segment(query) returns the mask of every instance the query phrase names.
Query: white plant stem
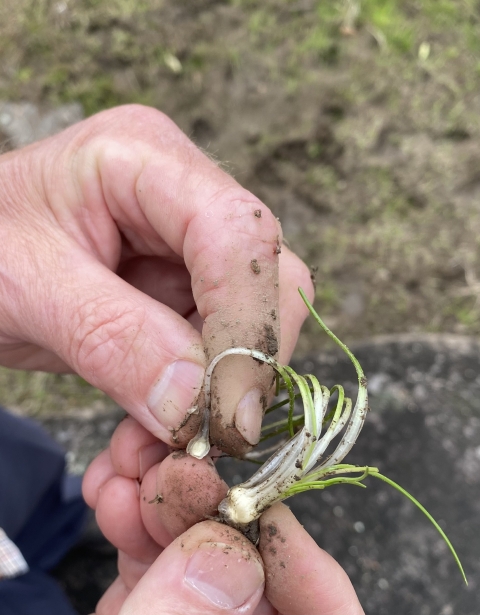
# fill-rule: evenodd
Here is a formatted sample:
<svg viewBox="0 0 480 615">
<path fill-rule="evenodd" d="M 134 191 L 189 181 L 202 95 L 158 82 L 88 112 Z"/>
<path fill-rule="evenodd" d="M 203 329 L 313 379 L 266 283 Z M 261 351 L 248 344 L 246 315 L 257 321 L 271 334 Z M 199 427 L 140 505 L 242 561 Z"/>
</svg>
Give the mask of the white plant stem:
<svg viewBox="0 0 480 615">
<path fill-rule="evenodd" d="M 260 351 L 244 348 L 231 348 L 221 353 L 210 363 L 205 375 L 204 390 L 206 407 L 198 434 L 189 442 L 187 453 L 200 459 L 207 455 L 210 449 L 209 430 L 211 390 L 211 381 L 214 369 L 220 360 L 229 355 L 244 355 L 269 364 L 284 378 L 293 380 L 300 390 L 305 411 L 305 425 L 297 434 L 277 450 L 249 480 L 230 489 L 226 497 L 219 506 L 219 511 L 222 517 L 234 526 L 242 527 L 247 525 L 256 519 L 275 502 L 286 498 L 288 490 L 314 468 L 317 471 L 327 467 L 337 465 L 349 452 L 356 440 L 363 425 L 368 408 L 368 398 L 365 379 L 358 362 L 354 362 L 357 369 L 359 384 L 359 390 L 355 407 L 351 413 L 351 402 L 348 398 L 344 400 L 342 387 L 336 386 L 331 391 L 338 390 L 339 398 L 335 413 L 325 434 L 320 438 L 322 424 L 326 414 L 331 392 L 325 387 L 320 385 L 315 377 L 311 375 L 303 377 L 296 374 L 291 368 L 282 366 L 273 358 Z M 323 461 L 321 457 L 330 443 L 349 422 L 340 443 L 331 456 Z M 309 381 L 313 390 L 313 400 L 308 382 Z"/>
<path fill-rule="evenodd" d="M 205 408 L 199 430 L 195 436 L 190 441 L 187 447 L 187 453 L 198 459 L 204 458 L 210 452 L 209 428 L 211 404 L 211 381 L 214 369 L 222 358 L 231 355 L 245 355 L 269 364 L 276 369 L 280 366 L 276 360 L 260 351 L 239 347 L 225 350 L 214 358 L 211 362 L 206 371 L 204 379 L 204 386 Z"/>
</svg>

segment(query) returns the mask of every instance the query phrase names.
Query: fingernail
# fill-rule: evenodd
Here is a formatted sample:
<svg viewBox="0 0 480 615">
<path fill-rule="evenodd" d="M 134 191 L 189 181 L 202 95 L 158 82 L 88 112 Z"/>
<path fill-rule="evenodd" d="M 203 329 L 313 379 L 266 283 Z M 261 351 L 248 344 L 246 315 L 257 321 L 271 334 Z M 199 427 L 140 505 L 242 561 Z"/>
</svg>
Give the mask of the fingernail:
<svg viewBox="0 0 480 615">
<path fill-rule="evenodd" d="M 216 606 L 225 609 L 234 609 L 244 605 L 257 594 L 259 590 L 263 590 L 264 578 L 263 568 L 250 551 L 235 548 L 230 545 L 218 542 L 207 542 L 200 545 L 197 551 L 190 557 L 185 574 L 185 582 Z"/>
<path fill-rule="evenodd" d="M 167 455 L 167 449 L 164 443 L 160 442 L 156 442 L 142 447 L 139 451 L 139 479 L 142 480 L 146 472 L 155 464 L 163 460 Z"/>
<path fill-rule="evenodd" d="M 172 429 L 178 428 L 188 410 L 194 403 L 202 387 L 205 370 L 202 366 L 192 362 L 183 360 L 177 360 L 166 368 L 159 379 L 152 388 L 147 401 L 148 408 L 164 427 Z"/>
<path fill-rule="evenodd" d="M 235 426 L 240 433 L 249 444 L 255 445 L 259 442 L 261 426 L 263 415 L 263 408 L 261 402 L 263 393 L 259 388 L 254 388 L 249 391 L 241 400 L 238 405 L 235 416 Z"/>
</svg>

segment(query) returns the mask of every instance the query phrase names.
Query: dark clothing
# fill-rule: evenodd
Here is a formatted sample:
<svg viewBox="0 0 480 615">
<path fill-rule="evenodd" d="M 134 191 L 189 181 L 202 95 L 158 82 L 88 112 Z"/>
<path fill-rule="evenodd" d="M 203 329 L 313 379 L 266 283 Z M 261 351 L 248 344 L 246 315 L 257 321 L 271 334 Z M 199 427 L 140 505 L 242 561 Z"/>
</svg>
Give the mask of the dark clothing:
<svg viewBox="0 0 480 615">
<path fill-rule="evenodd" d="M 30 420 L 12 415 L 0 407 L 0 526 L 21 551 L 30 568 L 29 572 L 16 578 L 0 580 L 0 615 L 76 615 L 57 583 L 46 573 L 59 563 L 62 558 L 78 539 L 83 527 L 87 508 L 81 496 L 81 478 L 66 475 L 64 452 L 39 425 Z"/>
</svg>

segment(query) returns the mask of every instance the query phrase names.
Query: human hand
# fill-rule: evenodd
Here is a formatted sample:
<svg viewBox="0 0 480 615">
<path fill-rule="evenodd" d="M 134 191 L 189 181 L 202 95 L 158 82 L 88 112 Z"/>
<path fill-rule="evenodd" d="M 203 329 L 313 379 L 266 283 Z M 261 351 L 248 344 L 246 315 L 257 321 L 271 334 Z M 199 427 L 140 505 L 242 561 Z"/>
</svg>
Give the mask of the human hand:
<svg viewBox="0 0 480 615">
<path fill-rule="evenodd" d="M 84 477 L 84 494 L 88 504 L 95 509 L 98 523 L 105 535 L 119 550 L 119 575 L 97 606 L 96 615 L 123 615 L 138 613 L 155 615 L 236 613 L 262 615 L 361 615 L 363 611 L 347 576 L 335 560 L 317 546 L 286 506 L 277 503 L 260 518 L 261 534 L 258 552 L 238 531 L 213 521 L 202 521 L 214 513 L 219 502 L 226 494 L 227 486 L 219 477 L 209 457 L 199 461 L 179 452 L 169 455 L 167 446 L 157 440 L 132 418 L 125 418 L 113 435 L 110 447 L 93 462 Z M 161 495 L 164 501 L 158 502 L 157 495 Z"/>
<path fill-rule="evenodd" d="M 17 368 L 76 372 L 107 393 L 159 439 L 184 446 L 198 427 L 199 416 L 193 414 L 180 432 L 202 385 L 206 362 L 227 347 L 240 345 L 276 353 L 282 324 L 281 362 L 288 362 L 306 311 L 296 289 L 300 284 L 311 297 L 312 289 L 307 267 L 284 247 L 278 269 L 281 229 L 269 209 L 203 154 L 168 118 L 154 109 L 131 105 L 100 113 L 53 137 L 0 157 L 0 243 L 3 257 L 0 272 L 0 364 Z M 213 386 L 212 437 L 223 449 L 240 455 L 258 441 L 263 408 L 271 385 L 272 370 L 248 357 L 228 357 L 216 369 Z M 203 341 L 197 329 L 203 321 Z"/>
</svg>

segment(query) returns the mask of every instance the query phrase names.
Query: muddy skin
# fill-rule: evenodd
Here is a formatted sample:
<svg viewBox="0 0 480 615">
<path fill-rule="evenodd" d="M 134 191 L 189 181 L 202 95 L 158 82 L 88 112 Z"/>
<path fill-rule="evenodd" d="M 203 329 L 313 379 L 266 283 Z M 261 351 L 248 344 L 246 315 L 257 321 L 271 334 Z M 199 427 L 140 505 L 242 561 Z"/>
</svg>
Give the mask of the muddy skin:
<svg viewBox="0 0 480 615">
<path fill-rule="evenodd" d="M 211 440 L 221 451 L 228 451 L 229 456 L 240 458 L 247 452 L 254 448 L 246 442 L 236 428 L 234 423 L 224 425 L 218 430 L 215 425 L 221 422 L 222 413 L 212 413 L 212 417 L 217 420 L 211 423 L 211 431 L 210 429 Z"/>
<path fill-rule="evenodd" d="M 211 402 L 211 413 L 210 434 L 211 442 L 221 450 L 233 457 L 241 458 L 252 449 L 252 445 L 246 442 L 236 427 L 234 416 L 230 422 L 226 422 L 223 410 L 223 405 L 221 395 L 213 395 Z M 261 392 L 264 387 L 264 383 L 268 381 L 268 389 L 270 388 L 270 384 L 274 378 L 273 369 L 267 365 L 249 358 L 245 358 L 251 366 L 252 371 L 255 375 L 255 379 Z M 259 397 L 259 401 L 264 413 L 267 404 L 268 392 L 262 392 Z M 269 352 L 265 349 L 270 343 L 270 349 L 274 349 L 275 345 L 272 340 L 268 341 L 262 339 L 263 352 Z"/>
<path fill-rule="evenodd" d="M 238 281 L 247 292 L 238 293 L 239 287 L 229 286 L 226 291 L 222 285 L 220 291 L 227 292 L 225 308 L 216 309 L 216 304 L 212 306 L 211 314 L 204 320 L 203 337 L 208 362 L 228 348 L 242 347 L 260 350 L 272 356 L 276 356 L 279 348 L 280 324 L 277 316 L 278 302 L 278 257 L 276 247 L 280 237 L 279 227 L 272 229 L 271 219 L 267 222 L 266 212 L 253 205 L 245 205 L 242 220 L 250 233 L 257 233 L 260 226 L 269 229 L 264 236 L 259 235 L 258 245 L 252 244 L 251 256 L 244 267 L 238 268 L 238 264 L 232 261 Z M 211 382 L 211 401 L 210 442 L 229 455 L 242 458 L 252 447 L 236 426 L 236 413 L 238 405 L 249 391 L 258 389 L 260 406 L 264 406 L 260 399 L 269 393 L 274 374 L 271 367 L 248 357 L 233 356 L 224 358 L 216 367 Z M 214 271 L 210 276 L 207 267 L 203 276 L 206 284 L 213 288 Z M 241 235 L 238 242 L 245 240 Z M 235 253 L 234 245 L 231 254 Z M 252 311 L 254 303 L 257 307 Z"/>
<path fill-rule="evenodd" d="M 215 517 L 211 517 L 210 519 L 222 524 L 232 527 L 243 534 L 255 547 L 258 546 L 260 539 L 260 524 L 258 518 L 245 526 L 241 526 L 235 525 L 228 521 L 222 513 L 220 513 Z"/>
<path fill-rule="evenodd" d="M 235 548 L 235 554 L 241 549 L 242 555 L 247 561 L 253 558 L 259 558 L 258 553 L 252 543 L 234 529 L 226 525 L 222 525 L 212 520 L 207 520 L 202 523 L 204 533 L 203 542 L 218 542 L 225 543 L 225 551 L 228 552 Z M 191 542 L 190 533 L 188 530 L 178 539 L 181 549 L 185 551 L 189 551 Z M 195 541 L 195 548 L 198 540 Z"/>
<path fill-rule="evenodd" d="M 276 585 L 279 582 L 277 577 L 283 574 L 288 574 L 288 562 L 289 562 L 287 541 L 277 524 L 269 521 L 266 525 L 260 518 L 260 540 L 258 545 L 258 549 L 263 559 L 268 561 L 266 580 L 266 591 L 268 591 L 269 585 L 275 580 Z"/>
<path fill-rule="evenodd" d="M 260 275 L 261 270 L 260 266 L 257 260 L 258 259 L 252 259 L 250 263 L 250 266 L 253 272 L 254 273 L 258 275 L 259 273 Z"/>
<path fill-rule="evenodd" d="M 171 438 L 173 447 L 178 447 L 185 448 L 194 435 L 198 432 L 200 425 L 204 407 L 204 396 L 202 390 L 195 403 L 198 407 L 198 412 L 186 415 L 178 427 L 171 430 L 172 437 Z"/>
<path fill-rule="evenodd" d="M 277 236 L 277 240 L 276 245 L 274 249 L 274 254 L 278 255 L 280 254 L 282 250 L 282 247 L 279 236 L 278 238 Z"/>
<path fill-rule="evenodd" d="M 279 349 L 278 344 L 278 340 L 273 328 L 271 324 L 265 324 L 264 327 L 265 339 L 264 343 L 266 344 L 267 353 L 271 356 L 276 356 Z"/>
<path fill-rule="evenodd" d="M 278 532 L 278 530 L 275 524 L 273 523 L 271 523 L 267 525 L 268 536 L 271 537 L 275 536 Z"/>
<path fill-rule="evenodd" d="M 156 512 L 160 520 L 173 538 L 179 535 L 194 524 L 207 518 L 214 517 L 217 513 L 218 501 L 225 497 L 228 488 L 216 471 L 212 460 L 208 458 L 197 460 L 188 455 L 185 451 L 180 450 L 173 453 L 162 462 L 157 473 L 156 488 L 157 494 L 161 494 L 162 504 L 156 507 Z"/>
</svg>

